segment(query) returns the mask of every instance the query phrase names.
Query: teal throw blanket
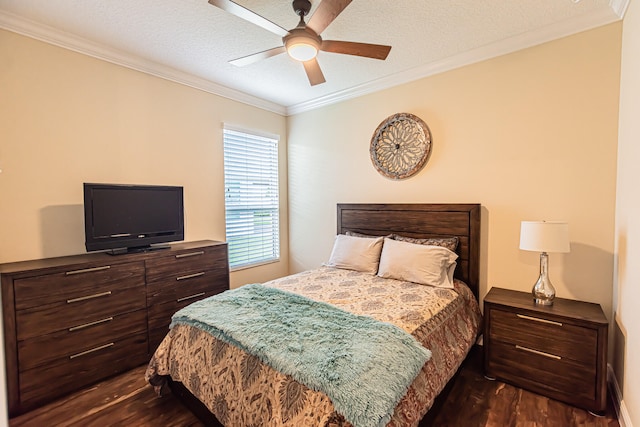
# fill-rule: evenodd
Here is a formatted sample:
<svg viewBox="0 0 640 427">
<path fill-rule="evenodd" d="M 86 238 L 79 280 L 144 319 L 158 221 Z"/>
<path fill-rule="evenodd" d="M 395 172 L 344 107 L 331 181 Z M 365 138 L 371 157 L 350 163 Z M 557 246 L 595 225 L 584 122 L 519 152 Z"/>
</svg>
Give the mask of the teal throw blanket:
<svg viewBox="0 0 640 427">
<path fill-rule="evenodd" d="M 356 427 L 385 426 L 390 419 L 395 407 L 431 355 L 415 338 L 394 325 L 378 321 L 370 317 L 354 315 L 329 304 L 315 301 L 299 295 L 254 283 L 194 303 L 174 314 L 171 326 L 182 323 L 194 326 L 210 333 L 216 338 L 236 346 L 257 357 L 266 364 L 312 389 L 324 392 L 331 400 L 337 411 Z"/>
</svg>

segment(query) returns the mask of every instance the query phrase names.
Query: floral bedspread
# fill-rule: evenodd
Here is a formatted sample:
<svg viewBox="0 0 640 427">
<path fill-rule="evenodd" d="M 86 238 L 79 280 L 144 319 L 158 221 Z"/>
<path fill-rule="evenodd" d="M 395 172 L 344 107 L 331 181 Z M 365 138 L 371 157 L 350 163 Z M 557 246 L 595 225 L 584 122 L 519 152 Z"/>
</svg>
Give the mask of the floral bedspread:
<svg viewBox="0 0 640 427">
<path fill-rule="evenodd" d="M 388 426 L 393 427 L 416 426 L 432 404 L 436 397 L 456 371 L 476 339 L 481 323 L 481 317 L 478 305 L 470 290 L 462 282 L 455 281 L 455 290 L 437 288 L 383 278 L 360 272 L 323 267 L 272 281 L 264 284 L 300 294 L 315 300 L 324 301 L 356 314 L 367 315 L 381 321 L 393 323 L 411 334 L 432 352 L 432 357 L 424 366 L 398 405 Z M 218 340 L 199 329 L 180 324 L 171 330 L 157 349 L 149 364 L 145 377 L 159 394 L 169 375 L 173 380 L 181 382 L 213 412 L 224 426 L 303 426 L 346 427 L 350 425 L 334 408 L 330 400 L 324 393 L 312 390 L 262 363 L 256 358 L 233 346 Z"/>
</svg>

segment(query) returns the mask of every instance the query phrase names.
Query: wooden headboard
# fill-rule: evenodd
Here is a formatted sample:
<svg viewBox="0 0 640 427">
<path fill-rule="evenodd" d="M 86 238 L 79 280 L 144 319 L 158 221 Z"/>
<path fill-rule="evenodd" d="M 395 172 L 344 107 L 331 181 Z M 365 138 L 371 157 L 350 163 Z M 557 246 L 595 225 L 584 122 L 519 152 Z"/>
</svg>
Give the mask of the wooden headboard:
<svg viewBox="0 0 640 427">
<path fill-rule="evenodd" d="M 381 236 L 393 233 L 417 238 L 456 236 L 460 239 L 457 251 L 459 258 L 455 273 L 455 277 L 464 282 L 470 287 L 476 297 L 479 298 L 480 230 L 480 204 L 337 204 L 337 231 L 339 235 L 349 231 Z"/>
</svg>

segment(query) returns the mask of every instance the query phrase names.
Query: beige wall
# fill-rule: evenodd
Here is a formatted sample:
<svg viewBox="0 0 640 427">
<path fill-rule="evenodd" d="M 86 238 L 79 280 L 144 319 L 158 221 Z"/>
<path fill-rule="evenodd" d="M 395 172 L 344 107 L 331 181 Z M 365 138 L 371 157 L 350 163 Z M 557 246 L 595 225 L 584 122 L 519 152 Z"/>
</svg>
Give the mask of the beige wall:
<svg viewBox="0 0 640 427">
<path fill-rule="evenodd" d="M 626 425 L 640 425 L 640 367 L 637 363 L 640 357 L 640 263 L 640 202 L 638 185 L 640 181 L 640 123 L 639 119 L 640 105 L 640 19 L 640 3 L 631 1 L 624 20 L 623 31 L 619 134 L 618 173 L 618 185 L 616 217 L 616 282 L 614 291 L 615 333 L 615 341 L 614 370 L 619 384 L 622 389 L 623 409 L 627 411 Z"/>
<path fill-rule="evenodd" d="M 94 182 L 184 185 L 186 240 L 225 239 L 222 145 L 222 122 L 280 136 L 281 213 L 281 262 L 231 273 L 232 288 L 245 283 L 262 281 L 288 274 L 288 260 L 286 117 L 95 59 L 12 33 L 0 30 L 0 194 L 0 262 L 6 262 L 79 253 L 84 253 L 82 182 Z M 5 400 L 4 373 L 4 367 L 0 371 L 0 402 Z M 6 425 L 6 407 L 0 405 L 0 425 Z"/>
<path fill-rule="evenodd" d="M 286 165 L 286 117 L 50 45 L 6 31 L 0 31 L 0 125 L 2 140 L 0 147 L 0 262 L 48 257 L 85 252 L 84 243 L 82 182 L 159 184 L 184 186 L 185 208 L 185 240 L 225 239 L 222 142 L 222 122 L 280 135 L 282 196 L 282 262 L 232 274 L 232 285 L 281 276 L 288 272 Z"/>
<path fill-rule="evenodd" d="M 518 250 L 520 220 L 566 220 L 570 223 L 571 253 L 550 255 L 550 275 L 559 296 L 601 303 L 610 319 L 612 295 L 619 75 L 621 24 L 617 23 L 352 100 L 289 117 L 289 190 L 291 271 L 298 271 L 317 266 L 329 257 L 335 232 L 336 202 L 476 202 L 482 204 L 484 233 L 482 247 L 481 295 L 493 286 L 529 291 L 538 276 L 539 254 Z M 388 116 L 399 112 L 414 113 L 427 122 L 433 135 L 433 152 L 424 170 L 410 179 L 397 182 L 384 178 L 375 171 L 369 157 L 369 143 L 373 130 Z"/>
</svg>

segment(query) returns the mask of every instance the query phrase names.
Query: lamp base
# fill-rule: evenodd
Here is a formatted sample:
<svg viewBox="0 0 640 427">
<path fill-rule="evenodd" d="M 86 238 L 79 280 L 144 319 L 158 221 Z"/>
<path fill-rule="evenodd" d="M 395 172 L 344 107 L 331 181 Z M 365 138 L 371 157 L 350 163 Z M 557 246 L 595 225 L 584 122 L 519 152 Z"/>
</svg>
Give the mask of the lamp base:
<svg viewBox="0 0 640 427">
<path fill-rule="evenodd" d="M 555 290 L 549 279 L 548 272 L 548 255 L 545 251 L 540 254 L 540 275 L 532 290 L 532 294 L 534 299 L 535 304 L 549 306 L 553 304 L 553 300 L 555 297 Z"/>
<path fill-rule="evenodd" d="M 553 300 L 539 298 L 535 298 L 535 295 L 534 297 L 534 303 L 537 305 L 542 305 L 549 306 L 553 305 Z"/>
</svg>

